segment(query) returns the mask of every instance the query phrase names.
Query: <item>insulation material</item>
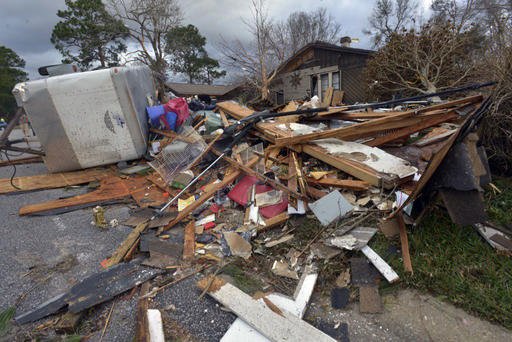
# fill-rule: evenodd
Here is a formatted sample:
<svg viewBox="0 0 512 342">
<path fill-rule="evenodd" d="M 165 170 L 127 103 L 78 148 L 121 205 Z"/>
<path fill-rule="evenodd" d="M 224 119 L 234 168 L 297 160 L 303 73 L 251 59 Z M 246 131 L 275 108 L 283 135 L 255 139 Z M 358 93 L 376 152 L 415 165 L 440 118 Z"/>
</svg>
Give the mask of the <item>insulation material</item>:
<svg viewBox="0 0 512 342">
<path fill-rule="evenodd" d="M 364 164 L 379 172 L 398 176 L 399 178 L 403 178 L 414 175 L 418 170 L 418 169 L 405 160 L 394 156 L 378 148 L 365 145 L 360 143 L 343 141 L 338 139 L 323 139 L 313 142 L 328 151 L 330 154 L 342 156 L 344 158 L 356 161 Z"/>
<path fill-rule="evenodd" d="M 292 135 L 294 136 L 308 134 L 321 131 L 326 128 L 327 128 L 327 126 L 323 124 L 315 125 L 315 126 L 297 123 L 290 123 L 286 124 L 281 124 L 276 126 L 276 129 L 277 128 L 284 131 L 292 131 Z"/>
</svg>

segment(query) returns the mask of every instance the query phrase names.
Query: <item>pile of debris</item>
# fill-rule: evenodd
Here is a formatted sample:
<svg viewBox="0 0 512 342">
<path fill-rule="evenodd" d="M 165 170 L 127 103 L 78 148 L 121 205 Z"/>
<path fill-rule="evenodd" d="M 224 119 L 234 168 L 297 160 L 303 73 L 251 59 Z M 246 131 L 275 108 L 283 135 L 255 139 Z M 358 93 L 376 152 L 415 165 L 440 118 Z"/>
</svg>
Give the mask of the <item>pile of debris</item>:
<svg viewBox="0 0 512 342">
<path fill-rule="evenodd" d="M 380 274 L 390 283 L 398 281 L 399 275 L 367 244 L 379 230 L 387 237 L 399 236 L 405 271 L 412 272 L 405 224 L 418 223 L 436 194 L 440 195 L 453 221 L 462 224 L 474 224 L 495 248 L 510 249 L 510 239 L 498 229 L 488 225 L 482 201 L 482 186 L 491 182 L 484 150 L 477 143 L 476 127 L 490 103 L 479 94 L 433 104 L 425 101 L 398 101 L 400 105 L 389 109 L 388 103 L 333 107 L 328 96 L 323 104 L 292 102 L 278 108 L 258 113 L 233 101 L 218 103 L 214 111 L 199 111 L 178 117 L 179 125 L 151 129 L 151 162 L 140 160 L 129 165 L 125 162 L 110 167 L 0 180 L 0 194 L 55 188 L 94 183 L 96 188 L 87 194 L 20 207 L 19 215 L 53 214 L 93 206 L 94 224 L 102 229 L 120 224 L 134 227 L 123 243 L 101 263 L 106 270 L 80 281 L 67 292 L 45 302 L 38 309 L 16 316 L 17 323 L 32 322 L 64 310 L 74 315 L 141 284 L 141 304 L 162 289 L 200 272 L 211 273 L 199 281 L 198 286 L 238 316 L 222 341 L 256 338 L 263 340 L 334 340 L 302 319 L 319 274 L 314 265 L 320 260 L 326 262 L 346 250 L 351 262 L 338 276 L 331 293 L 333 308 L 343 308 L 350 299 L 349 284 L 358 287 L 361 312 L 382 312 L 377 283 Z M 293 299 L 277 292 L 251 297 L 218 275 L 218 270 L 233 258 L 263 258 L 271 261 L 271 271 L 275 276 L 300 281 Z M 103 206 L 134 200 L 138 207 L 125 222 L 105 222 Z M 152 337 L 163 335 L 159 310 L 147 310 L 138 313 L 139 335 L 151 330 Z M 299 242 L 300 249 L 290 247 L 301 227 L 291 224 L 295 216 L 318 220 L 312 238 Z M 152 288 L 147 283 L 156 277 L 167 279 L 166 285 Z M 272 254 L 276 246 L 285 246 L 286 253 Z M 357 256 L 360 250 L 367 260 Z"/>
</svg>

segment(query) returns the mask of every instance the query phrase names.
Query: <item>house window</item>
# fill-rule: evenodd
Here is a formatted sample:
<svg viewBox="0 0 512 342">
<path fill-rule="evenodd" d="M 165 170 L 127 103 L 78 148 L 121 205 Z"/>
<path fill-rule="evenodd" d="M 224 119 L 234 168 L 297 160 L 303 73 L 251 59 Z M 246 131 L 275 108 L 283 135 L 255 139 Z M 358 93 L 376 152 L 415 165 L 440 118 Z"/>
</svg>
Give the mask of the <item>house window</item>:
<svg viewBox="0 0 512 342">
<path fill-rule="evenodd" d="M 312 75 L 314 76 L 311 76 L 311 92 L 310 97 L 314 97 L 313 96 L 318 94 L 318 77 L 316 75 Z"/>
<path fill-rule="evenodd" d="M 337 72 L 332 73 L 332 86 L 334 90 L 339 90 L 340 88 L 340 73 L 339 71 Z"/>
<path fill-rule="evenodd" d="M 284 99 L 284 90 L 280 90 L 276 92 L 276 104 L 279 105 L 284 104 L 285 100 Z"/>
<path fill-rule="evenodd" d="M 325 73 L 327 74 L 323 74 L 319 77 L 321 77 L 321 100 L 323 100 L 326 91 L 329 86 L 329 74 Z"/>
</svg>

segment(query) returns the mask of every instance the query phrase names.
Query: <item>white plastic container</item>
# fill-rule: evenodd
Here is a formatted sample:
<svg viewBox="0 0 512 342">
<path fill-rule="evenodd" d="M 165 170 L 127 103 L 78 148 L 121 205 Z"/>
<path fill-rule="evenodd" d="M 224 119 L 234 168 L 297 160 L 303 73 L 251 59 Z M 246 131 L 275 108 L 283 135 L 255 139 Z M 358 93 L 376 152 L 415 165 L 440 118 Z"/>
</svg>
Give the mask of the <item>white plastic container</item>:
<svg viewBox="0 0 512 342">
<path fill-rule="evenodd" d="M 148 129 L 145 108 L 148 104 L 148 99 L 153 98 L 155 91 L 155 86 L 149 67 L 114 67 L 107 69 L 62 75 L 17 84 L 12 91 L 19 105 L 23 107 L 45 152 L 45 163 L 50 172 L 68 171 L 140 158 L 146 151 Z"/>
</svg>

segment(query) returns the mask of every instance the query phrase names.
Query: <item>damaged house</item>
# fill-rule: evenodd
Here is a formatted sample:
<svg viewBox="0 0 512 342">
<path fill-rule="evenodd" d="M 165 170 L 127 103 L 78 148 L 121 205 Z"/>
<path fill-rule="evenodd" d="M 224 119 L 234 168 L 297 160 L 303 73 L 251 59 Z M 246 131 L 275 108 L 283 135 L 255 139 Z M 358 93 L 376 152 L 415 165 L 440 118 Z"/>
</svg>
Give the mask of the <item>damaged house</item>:
<svg viewBox="0 0 512 342">
<path fill-rule="evenodd" d="M 271 98 L 277 104 L 282 104 L 292 100 L 299 100 L 317 95 L 323 101 L 327 88 L 332 87 L 334 91 L 339 90 L 343 91 L 343 103 L 351 104 L 365 100 L 366 90 L 363 72 L 372 51 L 350 47 L 347 37 L 341 39 L 344 45 L 336 45 L 319 41 L 308 44 L 299 50 L 292 56 L 278 67 L 277 74 L 271 85 Z"/>
</svg>

